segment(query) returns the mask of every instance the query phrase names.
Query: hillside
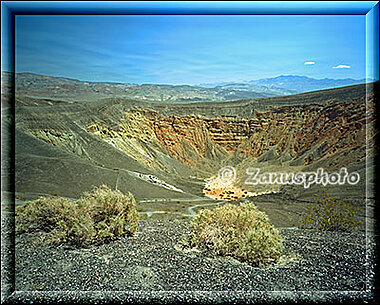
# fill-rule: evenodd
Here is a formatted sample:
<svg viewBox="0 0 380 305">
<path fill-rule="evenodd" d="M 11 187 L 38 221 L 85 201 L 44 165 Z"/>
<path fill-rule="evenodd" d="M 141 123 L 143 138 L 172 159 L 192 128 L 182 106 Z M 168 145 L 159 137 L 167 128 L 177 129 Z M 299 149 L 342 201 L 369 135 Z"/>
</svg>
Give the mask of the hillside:
<svg viewBox="0 0 380 305">
<path fill-rule="evenodd" d="M 72 198 L 95 183 L 105 183 L 125 191 L 134 190 L 137 198 L 190 198 L 204 194 L 223 196 L 223 190 L 215 186 L 217 190 L 205 191 L 205 179 L 209 182 L 223 165 L 232 165 L 237 168 L 240 179 L 236 181 L 236 195 L 245 191 L 252 195 L 262 192 L 261 187 L 243 186 L 246 167 L 274 168 L 287 171 L 317 168 L 321 166 L 330 171 L 345 166 L 348 170 L 355 169 L 364 170 L 366 162 L 365 156 L 366 132 L 370 142 L 375 133 L 368 124 L 375 118 L 372 110 L 373 94 L 369 95 L 370 112 L 366 110 L 366 87 L 360 85 L 283 97 L 213 103 L 190 103 L 184 104 L 160 103 L 146 103 L 129 99 L 113 98 L 77 103 L 50 103 L 53 105 L 29 105 L 29 99 L 20 96 L 16 106 L 16 188 L 20 192 L 58 193 Z M 365 182 L 363 178 L 358 185 L 336 188 L 341 195 L 364 198 Z M 271 187 L 272 191 L 280 191 L 278 187 Z"/>
</svg>

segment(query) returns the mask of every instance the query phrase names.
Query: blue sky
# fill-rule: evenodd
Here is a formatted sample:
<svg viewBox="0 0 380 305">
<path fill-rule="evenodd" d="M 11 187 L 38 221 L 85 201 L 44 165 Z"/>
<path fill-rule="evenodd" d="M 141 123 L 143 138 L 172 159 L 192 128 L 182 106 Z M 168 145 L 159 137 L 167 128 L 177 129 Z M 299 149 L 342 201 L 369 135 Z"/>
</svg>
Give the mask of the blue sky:
<svg viewBox="0 0 380 305">
<path fill-rule="evenodd" d="M 140 16 L 27 16 L 17 15 L 16 20 L 16 72 L 30 72 L 47 75 L 68 77 L 92 81 L 110 81 L 140 83 L 193 84 L 228 81 L 239 81 L 273 77 L 280 75 L 303 75 L 316 78 L 365 78 L 365 15 L 320 16 Z"/>
</svg>

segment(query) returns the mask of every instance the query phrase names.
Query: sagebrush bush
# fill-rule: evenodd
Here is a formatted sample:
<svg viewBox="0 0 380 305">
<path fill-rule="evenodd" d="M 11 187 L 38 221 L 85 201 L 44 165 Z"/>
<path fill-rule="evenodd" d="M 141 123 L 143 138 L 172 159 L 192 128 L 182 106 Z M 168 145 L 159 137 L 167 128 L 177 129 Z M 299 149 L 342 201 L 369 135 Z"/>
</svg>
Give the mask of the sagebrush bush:
<svg viewBox="0 0 380 305">
<path fill-rule="evenodd" d="M 272 225 L 271 225 L 267 216 L 264 212 L 259 211 L 253 203 L 243 203 L 239 205 L 228 204 L 211 210 L 206 209 L 199 211 L 191 222 L 193 230 L 185 239 L 184 244 L 190 246 L 205 247 L 220 255 L 229 255 L 241 260 L 250 262 L 260 266 L 277 261 L 281 255 L 283 250 L 283 239 L 278 230 Z"/>
<path fill-rule="evenodd" d="M 358 227 L 361 223 L 357 218 L 357 213 L 360 207 L 355 203 L 344 200 L 339 200 L 334 198 L 325 191 L 321 191 L 315 195 L 317 199 L 310 203 L 306 207 L 306 212 L 301 220 L 302 227 L 307 228 L 330 231 L 349 231 Z"/>
<path fill-rule="evenodd" d="M 126 195 L 117 190 L 112 190 L 108 187 L 103 185 L 95 188 L 90 192 L 84 193 L 82 197 L 76 201 L 71 201 L 64 198 L 56 198 L 42 197 L 17 208 L 16 210 L 18 229 L 22 231 L 42 230 L 48 232 L 52 241 L 59 243 L 66 242 L 80 246 L 87 246 L 91 244 L 104 242 L 125 234 L 133 234 L 136 230 L 139 218 L 135 207 L 136 203 L 132 193 Z"/>
</svg>

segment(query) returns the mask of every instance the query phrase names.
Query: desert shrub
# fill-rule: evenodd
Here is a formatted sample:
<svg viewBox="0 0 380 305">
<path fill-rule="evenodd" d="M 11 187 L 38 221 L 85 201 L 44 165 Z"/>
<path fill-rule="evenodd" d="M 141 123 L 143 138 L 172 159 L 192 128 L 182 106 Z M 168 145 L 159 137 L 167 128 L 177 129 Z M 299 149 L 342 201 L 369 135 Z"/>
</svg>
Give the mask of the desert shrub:
<svg viewBox="0 0 380 305">
<path fill-rule="evenodd" d="M 66 242 L 80 246 L 87 246 L 91 244 L 101 243 L 114 238 L 127 234 L 133 234 L 136 230 L 139 218 L 135 206 L 136 202 L 132 194 L 124 194 L 117 190 L 113 191 L 108 187 L 104 185 L 96 187 L 89 193 L 84 193 L 82 197 L 76 201 L 71 201 L 61 197 L 56 198 L 42 197 L 17 208 L 16 210 L 18 230 L 29 232 L 35 230 L 41 230 L 49 233 L 49 236 L 52 241 L 58 243 Z"/>
<path fill-rule="evenodd" d="M 304 228 L 307 228 L 330 231 L 348 231 L 357 228 L 361 223 L 357 218 L 357 213 L 360 207 L 355 203 L 344 200 L 339 200 L 334 198 L 325 191 L 321 191 L 314 196 L 317 198 L 306 206 L 306 212 L 301 219 L 301 223 Z"/>
<path fill-rule="evenodd" d="M 259 211 L 253 203 L 243 203 L 239 205 L 228 204 L 211 210 L 205 209 L 198 212 L 191 222 L 193 232 L 186 236 L 184 243 L 189 246 L 205 247 L 213 251 L 215 254 L 232 256 L 238 259 L 256 264 L 260 266 L 275 262 L 281 256 L 283 249 L 283 239 L 278 230 L 272 225 L 271 225 L 267 216 L 264 212 Z"/>
<path fill-rule="evenodd" d="M 22 228 L 26 230 L 41 230 L 50 231 L 57 227 L 57 223 L 61 221 L 67 222 L 71 219 L 76 218 L 77 211 L 77 207 L 75 203 L 63 198 L 56 198 L 42 197 L 36 200 L 28 202 L 25 205 L 16 207 L 16 212 L 18 223 L 23 225 Z"/>
<path fill-rule="evenodd" d="M 117 190 L 113 191 L 104 185 L 96 188 L 95 187 L 91 193 L 84 193 L 84 196 L 79 201 L 79 205 L 83 205 L 85 207 L 91 207 L 92 211 L 92 215 L 97 233 L 97 239 L 101 239 L 109 237 L 119 236 L 125 233 L 134 233 L 136 230 L 139 217 L 136 208 L 136 202 L 133 195 L 129 193 L 126 195 Z"/>
</svg>

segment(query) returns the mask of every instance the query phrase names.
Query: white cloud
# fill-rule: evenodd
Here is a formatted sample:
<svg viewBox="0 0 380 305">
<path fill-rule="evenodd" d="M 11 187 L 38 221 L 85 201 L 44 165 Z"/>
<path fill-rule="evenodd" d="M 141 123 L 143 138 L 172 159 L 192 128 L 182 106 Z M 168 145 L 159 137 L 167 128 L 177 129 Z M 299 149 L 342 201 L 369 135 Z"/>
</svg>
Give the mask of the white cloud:
<svg viewBox="0 0 380 305">
<path fill-rule="evenodd" d="M 308 61 L 304 62 L 304 65 L 314 65 L 315 63 L 315 61 Z"/>
<path fill-rule="evenodd" d="M 340 64 L 341 65 L 333 66 L 334 69 L 352 68 L 351 67 L 350 65 L 346 65 Z"/>
</svg>

